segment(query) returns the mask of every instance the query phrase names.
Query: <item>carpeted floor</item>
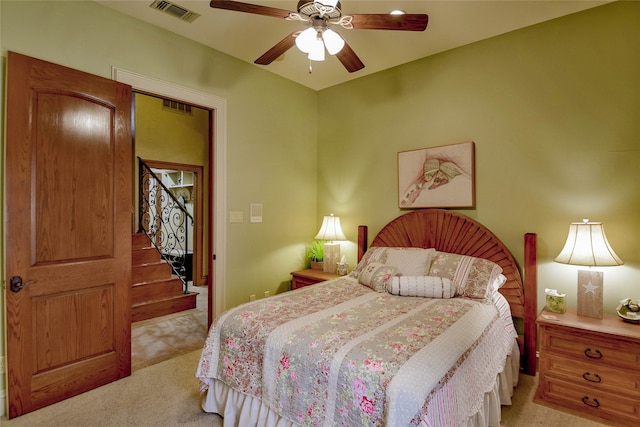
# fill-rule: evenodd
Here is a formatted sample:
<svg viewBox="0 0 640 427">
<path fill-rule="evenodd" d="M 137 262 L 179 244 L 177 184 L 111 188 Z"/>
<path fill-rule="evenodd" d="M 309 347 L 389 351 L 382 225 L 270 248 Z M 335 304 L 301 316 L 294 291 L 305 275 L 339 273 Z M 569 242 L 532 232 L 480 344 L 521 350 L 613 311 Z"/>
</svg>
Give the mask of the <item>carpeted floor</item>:
<svg viewBox="0 0 640 427">
<path fill-rule="evenodd" d="M 194 375 L 200 354 L 199 350 L 133 372 L 131 376 L 80 395 L 11 420 L 1 420 L 0 425 L 4 427 L 99 427 L 178 426 L 198 426 L 219 427 L 223 424 L 217 415 L 204 413 L 199 406 L 198 381 Z"/>
<path fill-rule="evenodd" d="M 502 418 L 501 427 L 525 427 L 534 426 L 557 427 L 599 427 L 605 425 L 595 422 L 533 403 L 533 399 L 537 385 L 537 377 L 521 374 L 519 380 L 519 384 L 515 391 L 512 401 L 512 405 L 502 407 Z"/>
<path fill-rule="evenodd" d="M 222 427 L 222 422 L 218 415 L 203 413 L 199 405 L 198 382 L 194 375 L 200 354 L 199 350 L 136 371 L 129 377 L 9 421 L 2 419 L 0 423 L 3 427 L 85 427 L 197 426 Z M 502 415 L 503 419 L 502 426 L 511 427 L 543 426 L 548 427 L 594 427 L 603 425 L 532 403 L 532 398 L 537 385 L 535 377 L 521 375 L 519 385 L 515 393 L 513 406 L 503 407 Z"/>
</svg>

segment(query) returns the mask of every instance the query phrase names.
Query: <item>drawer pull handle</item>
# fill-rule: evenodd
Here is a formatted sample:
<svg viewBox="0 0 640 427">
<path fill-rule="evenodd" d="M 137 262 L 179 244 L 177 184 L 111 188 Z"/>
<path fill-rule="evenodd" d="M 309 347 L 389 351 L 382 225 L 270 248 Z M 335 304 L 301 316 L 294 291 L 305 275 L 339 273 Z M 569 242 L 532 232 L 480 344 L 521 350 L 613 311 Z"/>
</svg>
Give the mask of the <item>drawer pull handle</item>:
<svg viewBox="0 0 640 427">
<path fill-rule="evenodd" d="M 591 348 L 586 348 L 584 352 L 585 356 L 589 357 L 587 358 L 599 359 L 603 357 L 602 353 L 597 349 L 594 351 L 591 350 Z"/>
<path fill-rule="evenodd" d="M 600 405 L 597 399 L 595 398 L 590 400 L 588 396 L 584 396 L 582 399 L 582 402 L 586 405 L 594 408 L 598 408 Z"/>
<path fill-rule="evenodd" d="M 583 375 L 583 378 L 588 381 L 592 382 L 599 383 L 603 380 L 601 378 L 597 373 L 595 374 L 590 374 L 589 372 L 585 372 Z"/>
</svg>

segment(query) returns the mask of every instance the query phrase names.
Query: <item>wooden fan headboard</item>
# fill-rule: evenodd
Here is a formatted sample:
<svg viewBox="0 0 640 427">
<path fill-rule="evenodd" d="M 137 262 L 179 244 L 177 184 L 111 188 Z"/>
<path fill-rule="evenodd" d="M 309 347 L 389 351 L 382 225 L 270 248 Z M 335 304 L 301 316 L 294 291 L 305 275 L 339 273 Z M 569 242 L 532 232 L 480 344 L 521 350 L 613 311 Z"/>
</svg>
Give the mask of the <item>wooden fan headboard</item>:
<svg viewBox="0 0 640 427">
<path fill-rule="evenodd" d="M 488 259 L 501 266 L 507 281 L 500 290 L 510 304 L 513 317 L 522 318 L 524 322 L 524 337 L 520 337 L 519 341 L 524 360 L 523 366 L 526 373 L 535 376 L 536 327 L 535 320 L 537 313 L 537 284 L 536 235 L 531 233 L 525 234 L 525 279 L 524 284 L 517 264 L 510 252 L 497 236 L 477 221 L 460 213 L 438 209 L 415 210 L 399 216 L 384 226 L 372 241 L 370 247 L 409 247 L 432 248 L 440 251 Z M 367 226 L 359 226 L 358 262 L 367 250 Z"/>
</svg>

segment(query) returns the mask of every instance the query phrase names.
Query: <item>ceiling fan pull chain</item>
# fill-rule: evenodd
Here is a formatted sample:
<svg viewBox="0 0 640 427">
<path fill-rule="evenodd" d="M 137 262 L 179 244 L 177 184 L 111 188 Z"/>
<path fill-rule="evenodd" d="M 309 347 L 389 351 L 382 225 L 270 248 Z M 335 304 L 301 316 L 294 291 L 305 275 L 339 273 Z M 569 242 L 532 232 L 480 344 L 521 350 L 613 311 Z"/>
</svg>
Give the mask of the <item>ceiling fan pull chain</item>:
<svg viewBox="0 0 640 427">
<path fill-rule="evenodd" d="M 310 59 L 309 62 L 309 71 L 308 69 L 309 74 L 312 74 L 312 63 Z"/>
</svg>

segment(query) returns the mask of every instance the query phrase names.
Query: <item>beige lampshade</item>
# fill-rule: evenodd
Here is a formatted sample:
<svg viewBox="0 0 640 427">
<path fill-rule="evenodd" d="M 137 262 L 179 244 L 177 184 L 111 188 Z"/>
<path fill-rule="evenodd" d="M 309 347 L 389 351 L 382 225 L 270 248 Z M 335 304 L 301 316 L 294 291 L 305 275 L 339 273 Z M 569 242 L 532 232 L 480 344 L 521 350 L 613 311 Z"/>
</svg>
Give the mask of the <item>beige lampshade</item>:
<svg viewBox="0 0 640 427">
<path fill-rule="evenodd" d="M 340 218 L 335 216 L 332 214 L 329 216 L 324 216 L 323 222 L 319 231 L 315 237 L 318 240 L 333 241 L 346 240 L 346 237 L 343 232 L 341 226 L 340 222 Z"/>
<path fill-rule="evenodd" d="M 555 262 L 574 265 L 587 266 L 615 266 L 622 265 L 623 261 L 618 257 L 611 247 L 607 239 L 601 222 L 590 222 L 587 218 L 581 222 L 575 222 L 570 224 L 569 233 L 564 247 L 560 253 L 554 260 Z"/>
</svg>

